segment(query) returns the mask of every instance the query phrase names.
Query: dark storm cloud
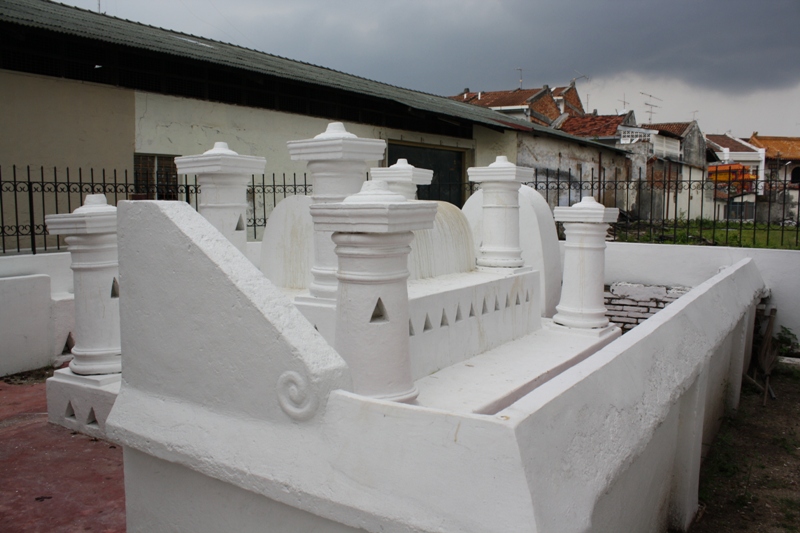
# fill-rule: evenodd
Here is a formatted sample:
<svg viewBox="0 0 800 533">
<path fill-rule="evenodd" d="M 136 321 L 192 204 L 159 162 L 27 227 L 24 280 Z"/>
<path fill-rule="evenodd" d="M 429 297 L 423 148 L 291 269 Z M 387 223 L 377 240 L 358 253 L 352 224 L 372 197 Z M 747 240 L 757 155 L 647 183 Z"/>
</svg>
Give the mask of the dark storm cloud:
<svg viewBox="0 0 800 533">
<path fill-rule="evenodd" d="M 737 94 L 764 88 L 783 88 L 800 82 L 800 2 L 796 0 L 710 0 L 579 0 L 547 2 L 525 0 L 356 1 L 321 2 L 306 0 L 284 5 L 280 2 L 240 4 L 233 13 L 250 35 L 257 35 L 260 49 L 390 83 L 441 94 L 455 94 L 468 85 L 474 89 L 492 90 L 517 86 L 517 68 L 523 68 L 524 85 L 563 84 L 582 73 L 597 77 L 633 72 L 645 76 L 674 78 L 696 86 Z"/>
<path fill-rule="evenodd" d="M 781 89 L 800 83 L 800 0 L 459 0 L 183 0 L 179 2 L 102 0 L 108 14 L 242 45 L 397 85 L 440 94 L 456 94 L 466 86 L 478 91 L 516 87 L 519 67 L 523 69 L 524 86 L 564 84 L 583 73 L 596 79 L 629 73 L 651 78 L 679 80 L 697 88 L 715 89 L 735 96 L 766 88 Z M 94 0 L 71 0 L 73 4 L 94 10 Z"/>
</svg>

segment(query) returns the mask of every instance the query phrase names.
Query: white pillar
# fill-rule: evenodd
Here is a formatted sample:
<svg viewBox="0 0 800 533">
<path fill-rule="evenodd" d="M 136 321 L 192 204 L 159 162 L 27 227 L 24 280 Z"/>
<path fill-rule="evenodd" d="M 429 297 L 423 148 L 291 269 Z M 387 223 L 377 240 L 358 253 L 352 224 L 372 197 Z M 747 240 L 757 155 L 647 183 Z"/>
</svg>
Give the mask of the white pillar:
<svg viewBox="0 0 800 533">
<path fill-rule="evenodd" d="M 121 371 L 119 305 L 119 283 L 117 241 L 117 218 L 116 207 L 108 205 L 104 194 L 93 194 L 86 197 L 84 205 L 70 214 L 48 215 L 45 222 L 50 235 L 64 235 L 71 256 L 74 281 L 75 323 L 75 344 L 72 350 L 73 359 L 68 367 L 76 374 L 86 375 L 119 373 Z"/>
<path fill-rule="evenodd" d="M 608 224 L 616 221 L 619 213 L 618 208 L 606 208 L 589 195 L 571 207 L 556 207 L 554 211 L 555 220 L 563 223 L 566 235 L 563 279 L 560 303 L 556 307 L 557 312 L 553 318 L 554 322 L 563 326 L 588 329 L 608 327 L 609 322 L 605 315 L 604 298 L 604 251 L 606 247 L 605 240 Z"/>
<path fill-rule="evenodd" d="M 329 124 L 325 132 L 307 140 L 289 141 L 287 145 L 292 160 L 306 161 L 311 176 L 313 204 L 337 203 L 342 201 L 345 197 L 358 192 L 366 178 L 367 168 L 367 161 L 382 160 L 386 145 L 385 140 L 373 139 L 362 139 L 347 131 L 342 123 L 335 122 Z M 336 270 L 337 262 L 331 237 L 331 232 L 315 229 L 314 242 L 314 261 L 311 271 L 314 278 L 309 288 L 311 297 L 328 301 L 329 306 L 335 305 L 337 288 Z"/>
<path fill-rule="evenodd" d="M 419 169 L 409 164 L 406 159 L 401 158 L 393 165 L 387 168 L 374 168 L 370 169 L 370 176 L 373 181 L 383 181 L 387 182 L 390 191 L 401 194 L 408 200 L 415 200 L 417 196 L 417 185 L 430 185 L 432 181 L 433 170 Z"/>
<path fill-rule="evenodd" d="M 264 173 L 266 159 L 262 157 L 240 155 L 229 149 L 226 142 L 216 142 L 213 148 L 199 155 L 185 156 L 175 158 L 178 174 L 196 174 L 200 188 L 200 202 L 197 211 L 202 215 L 244 254 L 247 240 L 247 186 L 253 174 Z"/>
<path fill-rule="evenodd" d="M 480 247 L 477 266 L 487 268 L 518 268 L 523 266 L 522 251 L 520 246 L 519 227 L 519 188 L 524 181 L 530 181 L 533 177 L 533 169 L 516 166 L 508 161 L 506 156 L 498 156 L 495 162 L 486 167 L 468 168 L 469 181 L 479 183 L 483 192 L 483 241 Z"/>
<path fill-rule="evenodd" d="M 407 202 L 402 195 L 391 192 L 384 181 L 365 182 L 362 192 L 346 198 L 343 203 L 311 205 L 315 228 L 331 232 L 338 261 L 337 277 L 339 282 L 336 319 L 335 347 L 348 364 L 353 382 L 354 392 L 367 396 L 398 401 L 412 401 L 418 394 L 411 375 L 408 332 L 409 310 L 407 286 L 409 253 L 414 230 L 432 228 L 438 205 L 434 202 Z"/>
</svg>

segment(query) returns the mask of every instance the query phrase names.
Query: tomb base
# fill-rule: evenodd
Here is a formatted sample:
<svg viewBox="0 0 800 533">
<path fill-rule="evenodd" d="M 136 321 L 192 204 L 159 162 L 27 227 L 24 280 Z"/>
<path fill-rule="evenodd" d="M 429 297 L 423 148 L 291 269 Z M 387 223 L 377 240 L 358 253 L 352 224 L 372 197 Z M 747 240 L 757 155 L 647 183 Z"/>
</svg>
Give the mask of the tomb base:
<svg viewBox="0 0 800 533">
<path fill-rule="evenodd" d="M 53 376 L 47 380 L 46 389 L 49 422 L 98 438 L 106 439 L 105 425 L 106 420 L 120 390 L 121 374 L 90 375 L 86 376 L 76 374 L 66 367 L 56 371 Z"/>
</svg>

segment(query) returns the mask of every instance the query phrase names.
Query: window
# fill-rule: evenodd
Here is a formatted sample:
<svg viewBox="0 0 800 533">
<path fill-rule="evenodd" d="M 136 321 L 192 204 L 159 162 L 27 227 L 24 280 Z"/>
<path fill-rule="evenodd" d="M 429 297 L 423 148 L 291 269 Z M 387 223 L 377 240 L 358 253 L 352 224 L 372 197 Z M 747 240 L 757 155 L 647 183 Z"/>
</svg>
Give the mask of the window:
<svg viewBox="0 0 800 533">
<path fill-rule="evenodd" d="M 800 184 L 800 166 L 797 166 L 791 170 L 791 183 L 796 184 Z"/>
<path fill-rule="evenodd" d="M 149 154 L 134 154 L 134 184 L 135 192 L 130 199 L 139 199 L 177 200 L 177 170 L 174 161 L 175 155 Z"/>
</svg>

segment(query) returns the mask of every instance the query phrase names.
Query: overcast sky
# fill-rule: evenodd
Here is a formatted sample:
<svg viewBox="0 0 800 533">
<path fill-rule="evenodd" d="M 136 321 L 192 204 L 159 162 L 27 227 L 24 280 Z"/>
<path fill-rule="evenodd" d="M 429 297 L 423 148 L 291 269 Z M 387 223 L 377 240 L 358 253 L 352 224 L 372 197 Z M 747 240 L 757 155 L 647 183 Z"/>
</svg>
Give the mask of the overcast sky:
<svg viewBox="0 0 800 533">
<path fill-rule="evenodd" d="M 524 88 L 565 85 L 575 78 L 586 109 L 609 115 L 624 108 L 635 110 L 638 121 L 657 122 L 698 120 L 702 131 L 747 136 L 756 130 L 763 135 L 800 136 L 800 0 L 242 0 L 100 0 L 101 10 L 109 15 L 235 44 L 396 85 L 441 95 L 457 94 L 467 87 L 474 91 L 518 88 L 521 67 Z M 97 11 L 98 0 L 62 0 L 68 4 Z"/>
</svg>

